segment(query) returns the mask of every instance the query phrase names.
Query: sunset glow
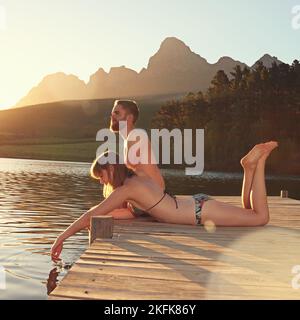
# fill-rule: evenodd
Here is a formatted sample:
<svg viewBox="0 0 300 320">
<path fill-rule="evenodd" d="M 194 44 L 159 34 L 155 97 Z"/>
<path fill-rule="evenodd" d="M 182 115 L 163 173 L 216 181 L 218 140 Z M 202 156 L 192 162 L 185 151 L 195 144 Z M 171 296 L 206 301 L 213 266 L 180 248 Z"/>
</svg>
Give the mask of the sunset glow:
<svg viewBox="0 0 300 320">
<path fill-rule="evenodd" d="M 143 67 L 147 67 L 148 60 L 158 49 L 160 44 L 166 37 L 175 36 L 182 40 L 195 52 L 199 54 L 211 63 L 215 63 L 221 56 L 228 56 L 251 65 L 265 53 L 271 54 L 288 63 L 299 57 L 299 44 L 300 31 L 292 28 L 292 7 L 297 4 L 295 0 L 283 1 L 278 0 L 256 1 L 249 2 L 233 0 L 220 3 L 216 1 L 157 1 L 135 1 L 115 0 L 110 2 L 104 1 L 84 0 L 75 1 L 0 0 L 0 50 L 1 54 L 0 65 L 0 108 L 4 109 L 13 106 L 48 74 L 61 71 L 67 74 L 73 74 L 85 81 L 101 67 L 108 71 L 111 67 L 124 65 L 139 72 Z"/>
</svg>

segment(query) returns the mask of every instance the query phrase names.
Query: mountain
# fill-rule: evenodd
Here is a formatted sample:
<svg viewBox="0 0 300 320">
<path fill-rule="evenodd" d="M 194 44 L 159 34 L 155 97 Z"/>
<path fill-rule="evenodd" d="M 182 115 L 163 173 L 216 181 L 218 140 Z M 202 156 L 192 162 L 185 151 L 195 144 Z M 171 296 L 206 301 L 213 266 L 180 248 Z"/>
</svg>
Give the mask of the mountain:
<svg viewBox="0 0 300 320">
<path fill-rule="evenodd" d="M 81 99 L 86 95 L 86 86 L 85 82 L 81 80 L 77 77 L 73 75 L 67 75 L 63 72 L 59 72 L 54 74 L 48 75 L 42 79 L 42 81 L 35 87 L 30 90 L 28 94 L 17 103 L 17 106 L 25 106 L 30 105 L 64 100 Z"/>
<path fill-rule="evenodd" d="M 209 86 L 211 75 L 211 71 L 210 64 L 203 58 L 199 55 L 191 51 L 192 50 L 181 41 L 175 38 L 167 38 L 162 43 L 157 53 L 149 59 L 148 67 L 141 72 L 141 79 L 143 86 L 143 90 L 147 90 L 149 94 L 160 93 L 169 93 L 193 91 L 203 89 Z"/>
<path fill-rule="evenodd" d="M 74 75 L 67 75 L 61 72 L 46 76 L 37 86 L 30 90 L 28 94 L 17 103 L 16 107 L 66 100 L 89 99 L 101 99 L 130 97 L 135 98 L 150 95 L 175 94 L 173 95 L 184 94 L 191 91 L 206 90 L 209 86 L 212 79 L 218 70 L 224 70 L 230 78 L 230 73 L 236 65 L 240 65 L 242 68 L 248 65 L 228 57 L 221 57 L 215 64 L 210 64 L 206 59 L 195 53 L 182 41 L 174 37 L 168 37 L 161 44 L 159 49 L 149 60 L 147 68 L 143 68 L 139 73 L 124 66 L 116 67 L 112 67 L 108 73 L 101 67 L 91 76 L 87 84 Z M 265 66 L 270 67 L 274 61 L 277 63 L 282 63 L 276 58 L 266 54 L 257 61 L 262 61 Z"/>
<path fill-rule="evenodd" d="M 124 66 L 119 67 L 114 67 L 110 69 L 109 73 L 106 73 L 101 67 L 97 72 L 91 76 L 89 81 L 86 86 L 87 93 L 89 98 L 98 99 L 100 96 L 101 98 L 122 97 L 134 94 L 135 88 L 138 84 L 138 74 L 136 71 L 129 69 Z"/>
<path fill-rule="evenodd" d="M 248 67 L 247 65 L 239 61 L 234 60 L 231 58 L 226 56 L 219 58 L 218 62 L 213 65 L 214 69 L 214 75 L 216 74 L 218 70 L 224 70 L 225 72 L 229 77 L 230 79 L 231 75 L 230 73 L 236 65 L 238 65 L 243 69 L 244 67 Z"/>
<path fill-rule="evenodd" d="M 278 65 L 284 62 L 278 60 L 278 58 L 274 56 L 273 57 L 268 54 L 266 54 L 257 61 L 255 63 L 252 67 L 253 68 L 260 62 L 262 62 L 265 67 L 270 68 L 271 68 L 273 63 L 275 62 Z"/>
</svg>

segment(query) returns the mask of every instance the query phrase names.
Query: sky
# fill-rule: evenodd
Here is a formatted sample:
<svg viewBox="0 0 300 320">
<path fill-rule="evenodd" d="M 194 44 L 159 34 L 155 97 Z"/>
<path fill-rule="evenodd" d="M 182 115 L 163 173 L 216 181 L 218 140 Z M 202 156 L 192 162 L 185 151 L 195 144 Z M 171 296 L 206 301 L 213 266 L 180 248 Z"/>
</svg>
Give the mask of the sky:
<svg viewBox="0 0 300 320">
<path fill-rule="evenodd" d="M 159 48 L 162 41 L 167 37 L 177 37 L 192 49 L 213 64 L 222 56 L 228 56 L 251 65 L 264 54 L 268 53 L 287 63 L 291 63 L 295 58 L 300 59 L 300 26 L 296 29 L 292 22 L 296 19 L 300 22 L 300 0 L 136 0 L 0 0 L 0 110 L 12 106 L 35 86 L 48 74 L 62 71 L 68 74 L 73 74 L 87 82 L 90 76 L 101 67 L 108 72 L 110 68 L 124 65 L 139 72 L 143 67 L 147 67 L 148 60 Z M 291 13 L 294 6 L 299 6 L 299 10 L 295 9 L 297 13 Z"/>
</svg>

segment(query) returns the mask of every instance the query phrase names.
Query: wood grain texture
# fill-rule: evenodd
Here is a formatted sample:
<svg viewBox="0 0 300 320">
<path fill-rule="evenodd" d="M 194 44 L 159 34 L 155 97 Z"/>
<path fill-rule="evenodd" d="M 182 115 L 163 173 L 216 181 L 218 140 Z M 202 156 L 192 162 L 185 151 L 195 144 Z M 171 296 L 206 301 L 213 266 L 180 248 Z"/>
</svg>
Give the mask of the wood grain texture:
<svg viewBox="0 0 300 320">
<path fill-rule="evenodd" d="M 97 216 L 91 218 L 91 224 L 90 222 L 91 228 L 89 238 L 89 244 L 91 245 L 94 241 L 94 240 L 98 238 L 101 239 L 108 239 L 113 237 L 113 223 L 114 225 L 113 217 L 109 216 L 101 216 L 97 217 Z"/>
<path fill-rule="evenodd" d="M 204 227 L 166 224 L 156 222 L 150 217 L 131 220 L 114 221 L 114 230 L 112 239 L 97 239 L 87 249 L 56 288 L 50 295 L 48 299 L 111 299 L 115 300 L 140 299 L 150 300 L 155 299 L 193 299 L 300 299 L 300 290 L 292 289 L 292 280 L 294 276 L 291 269 L 296 265 L 300 265 L 300 201 L 288 198 L 268 197 L 271 219 L 267 227 L 251 228 L 218 228 L 212 233 L 206 231 Z M 214 197 L 228 203 L 241 206 L 240 197 L 227 197 Z"/>
</svg>

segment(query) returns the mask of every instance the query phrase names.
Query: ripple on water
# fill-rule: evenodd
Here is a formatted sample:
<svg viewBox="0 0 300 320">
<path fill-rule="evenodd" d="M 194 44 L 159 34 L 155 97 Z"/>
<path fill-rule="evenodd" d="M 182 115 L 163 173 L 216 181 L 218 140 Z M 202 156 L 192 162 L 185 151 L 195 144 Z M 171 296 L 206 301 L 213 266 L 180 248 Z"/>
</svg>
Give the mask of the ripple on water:
<svg viewBox="0 0 300 320">
<path fill-rule="evenodd" d="M 62 255 L 63 260 L 62 265 L 56 265 L 51 262 L 49 254 L 51 246 L 59 233 L 63 230 L 83 213 L 102 199 L 102 191 L 98 183 L 89 177 L 89 170 L 90 164 L 63 162 L 10 159 L 0 159 L 0 264 L 6 268 L 7 291 L 0 291 L 0 299 L 45 299 L 48 293 L 54 289 L 58 281 L 66 274 L 68 266 L 78 259 L 88 243 L 88 232 L 81 232 L 66 241 Z M 202 176 L 192 177 L 185 176 L 183 171 L 173 170 L 163 170 L 168 189 L 175 194 L 191 194 L 203 192 L 213 195 L 236 195 L 240 194 L 242 175 L 229 173 L 205 172 Z M 300 177 L 268 177 L 268 191 L 279 196 L 279 191 L 284 188 L 296 194 L 300 200 L 299 187 Z"/>
</svg>

